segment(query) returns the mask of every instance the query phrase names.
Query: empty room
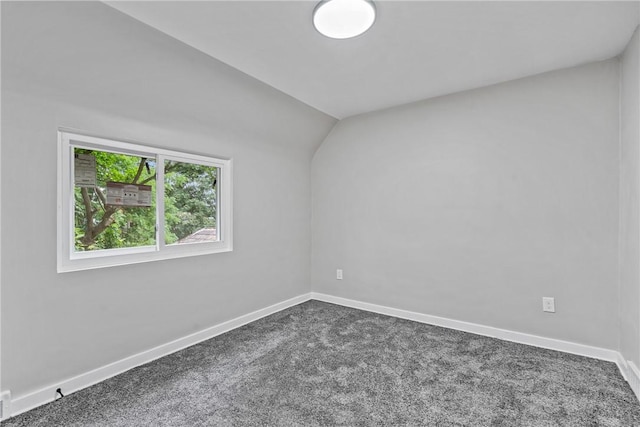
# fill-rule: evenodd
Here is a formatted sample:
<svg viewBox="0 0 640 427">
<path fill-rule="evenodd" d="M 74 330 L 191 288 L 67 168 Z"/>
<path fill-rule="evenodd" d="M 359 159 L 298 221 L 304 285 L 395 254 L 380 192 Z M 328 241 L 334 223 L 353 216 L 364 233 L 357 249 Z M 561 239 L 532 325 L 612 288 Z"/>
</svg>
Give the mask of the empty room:
<svg viewBox="0 0 640 427">
<path fill-rule="evenodd" d="M 0 1 L 1 36 L 0 255 L 0 420 L 7 426 L 640 426 L 640 3 L 635 1 L 395 1 L 385 0 L 242 1 Z"/>
</svg>

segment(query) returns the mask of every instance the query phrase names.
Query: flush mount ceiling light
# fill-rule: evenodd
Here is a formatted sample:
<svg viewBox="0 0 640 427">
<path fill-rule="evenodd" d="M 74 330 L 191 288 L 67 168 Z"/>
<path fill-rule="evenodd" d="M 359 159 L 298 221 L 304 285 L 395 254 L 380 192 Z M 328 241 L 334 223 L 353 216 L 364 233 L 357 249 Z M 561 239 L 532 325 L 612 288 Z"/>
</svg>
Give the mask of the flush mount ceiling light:
<svg viewBox="0 0 640 427">
<path fill-rule="evenodd" d="M 313 14 L 313 22 L 316 29 L 322 34 L 328 37 L 336 39 L 344 39 L 357 36 L 365 32 L 371 27 L 375 20 L 376 12 L 372 1 L 364 0 L 324 0 L 317 5 Z"/>
</svg>

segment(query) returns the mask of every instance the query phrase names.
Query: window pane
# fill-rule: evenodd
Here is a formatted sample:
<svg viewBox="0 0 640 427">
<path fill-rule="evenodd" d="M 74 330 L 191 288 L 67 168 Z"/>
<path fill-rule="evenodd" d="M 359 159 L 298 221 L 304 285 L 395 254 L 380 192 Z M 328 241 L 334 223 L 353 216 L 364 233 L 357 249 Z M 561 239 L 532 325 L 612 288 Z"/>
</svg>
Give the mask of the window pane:
<svg viewBox="0 0 640 427">
<path fill-rule="evenodd" d="M 124 154 L 119 154 L 79 148 L 75 147 L 74 152 L 74 205 L 75 251 L 91 251 L 105 249 L 124 248 L 155 245 L 156 241 L 155 176 L 156 163 L 154 158 L 149 158 Z"/>
<path fill-rule="evenodd" d="M 217 180 L 220 172 L 217 167 L 174 161 L 165 161 L 165 226 L 165 244 L 174 244 L 212 242 L 219 240 L 217 228 Z"/>
</svg>

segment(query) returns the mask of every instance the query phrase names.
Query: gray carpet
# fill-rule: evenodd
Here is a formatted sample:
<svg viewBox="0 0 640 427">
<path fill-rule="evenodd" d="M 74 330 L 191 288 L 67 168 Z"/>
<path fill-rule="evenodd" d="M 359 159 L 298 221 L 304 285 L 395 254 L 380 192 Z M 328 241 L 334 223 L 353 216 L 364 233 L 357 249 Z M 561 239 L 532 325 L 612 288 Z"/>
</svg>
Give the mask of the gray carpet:
<svg viewBox="0 0 640 427">
<path fill-rule="evenodd" d="M 127 372 L 84 390 L 4 422 L 5 427 L 33 426 L 370 426 L 428 425 L 432 426 L 640 426 L 640 405 L 613 363 L 536 348 L 314 301 L 310 301 L 275 314 L 220 336 Z"/>
</svg>

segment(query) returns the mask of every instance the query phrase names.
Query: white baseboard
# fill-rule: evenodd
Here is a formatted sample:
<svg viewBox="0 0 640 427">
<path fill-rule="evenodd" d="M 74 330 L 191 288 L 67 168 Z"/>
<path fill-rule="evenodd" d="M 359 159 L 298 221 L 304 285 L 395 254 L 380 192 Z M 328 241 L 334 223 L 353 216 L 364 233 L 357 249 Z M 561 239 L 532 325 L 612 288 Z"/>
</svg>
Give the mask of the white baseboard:
<svg viewBox="0 0 640 427">
<path fill-rule="evenodd" d="M 400 318 L 462 331 L 528 345 L 569 353 L 616 363 L 623 377 L 629 384 L 640 402 L 640 370 L 632 361 L 625 361 L 623 357 L 618 351 L 544 337 L 461 321 L 378 305 L 315 292 L 311 292 L 312 299 Z"/>
<path fill-rule="evenodd" d="M 10 391 L 4 391 L 0 393 L 0 398 L 1 404 L 0 409 L 1 411 L 0 416 L 0 420 L 3 420 L 9 417 L 11 413 L 11 395 Z"/>
<path fill-rule="evenodd" d="M 623 376 L 628 383 L 638 399 L 640 400 L 640 370 L 632 361 L 628 361 L 620 354 L 618 354 L 619 357 L 617 363 Z"/>
<path fill-rule="evenodd" d="M 618 357 L 617 358 L 616 363 L 623 377 L 626 381 L 630 383 L 630 377 L 629 368 L 627 362 L 622 355 L 622 354 L 618 353 Z"/>
<path fill-rule="evenodd" d="M 400 318 L 462 331 L 528 345 L 614 362 L 618 362 L 618 355 L 617 351 L 533 335 L 467 322 L 398 309 L 319 293 L 311 292 L 311 298 L 313 299 Z"/>
<path fill-rule="evenodd" d="M 632 362 L 628 360 L 629 372 L 630 370 L 627 380 L 629 383 L 637 398 L 640 400 L 640 369 Z"/>
<path fill-rule="evenodd" d="M 312 299 L 414 321 L 463 331 L 485 336 L 613 362 L 617 364 L 622 374 L 640 400 L 640 370 L 631 362 L 626 362 L 617 351 L 522 333 L 461 321 L 378 305 L 314 292 L 310 292 L 236 318 L 120 360 L 99 368 L 59 382 L 31 393 L 17 397 L 4 403 L 4 419 L 14 416 L 55 400 L 56 388 L 61 388 L 66 395 L 90 386 L 131 369 L 219 335 L 269 315 Z"/>
<path fill-rule="evenodd" d="M 10 412 L 3 413 L 5 419 L 27 411 L 55 400 L 57 388 L 61 388 L 66 395 L 85 388 L 136 367 L 219 335 L 264 317 L 309 300 L 311 294 L 304 294 L 211 327 L 128 357 L 80 375 L 61 381 L 28 394 L 16 397 L 11 401 Z"/>
</svg>

